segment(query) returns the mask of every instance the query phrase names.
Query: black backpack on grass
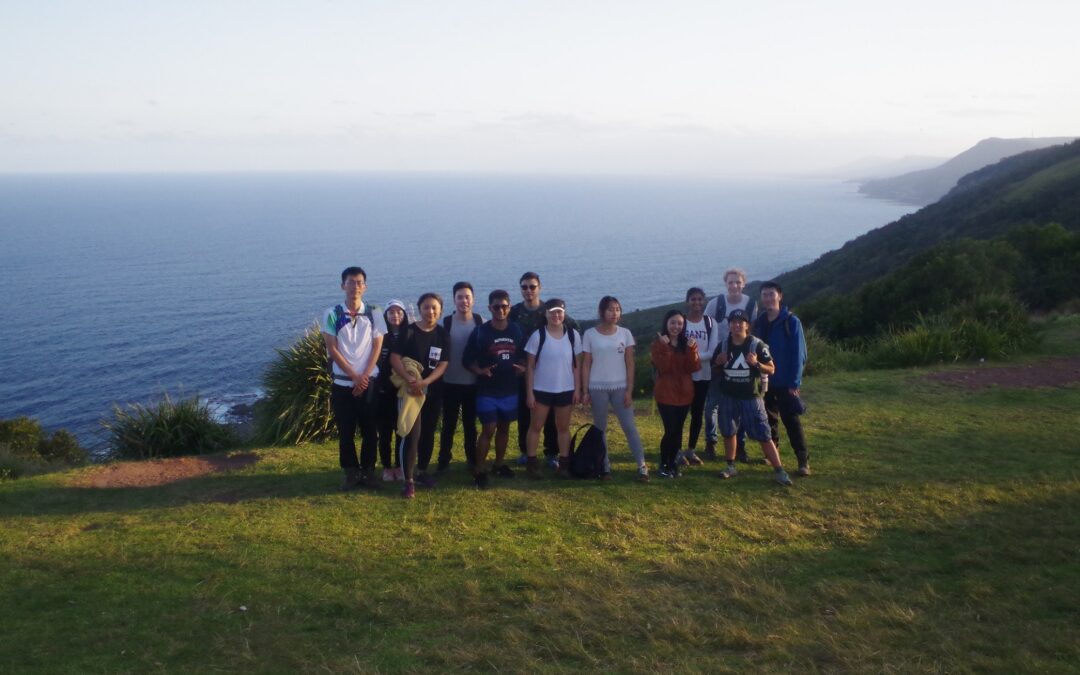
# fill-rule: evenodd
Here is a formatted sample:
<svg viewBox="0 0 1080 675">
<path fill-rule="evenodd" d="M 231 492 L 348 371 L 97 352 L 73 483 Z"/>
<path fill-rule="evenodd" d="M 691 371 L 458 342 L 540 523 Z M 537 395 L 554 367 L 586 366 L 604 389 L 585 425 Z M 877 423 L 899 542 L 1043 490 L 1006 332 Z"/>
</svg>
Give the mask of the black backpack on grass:
<svg viewBox="0 0 1080 675">
<path fill-rule="evenodd" d="M 604 473 L 604 461 L 607 451 L 603 433 L 597 426 L 587 423 L 582 425 L 576 430 L 571 443 L 572 451 L 570 463 L 570 472 L 574 477 L 586 479 L 597 479 Z M 580 433 L 584 430 L 584 434 Z"/>
</svg>

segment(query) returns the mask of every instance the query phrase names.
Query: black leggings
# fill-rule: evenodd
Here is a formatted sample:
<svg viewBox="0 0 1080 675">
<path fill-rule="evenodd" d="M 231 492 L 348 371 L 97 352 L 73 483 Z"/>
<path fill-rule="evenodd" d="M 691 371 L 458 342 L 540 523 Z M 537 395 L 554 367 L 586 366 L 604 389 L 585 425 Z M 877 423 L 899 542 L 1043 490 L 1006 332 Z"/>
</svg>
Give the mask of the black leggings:
<svg viewBox="0 0 1080 675">
<path fill-rule="evenodd" d="M 396 429 L 398 413 L 398 402 L 397 391 L 391 385 L 379 392 L 378 398 L 377 415 L 378 446 L 380 461 L 384 469 L 400 466 L 400 461 L 395 451 L 395 437 L 399 445 L 402 438 L 396 436 Z"/>
<path fill-rule="evenodd" d="M 687 447 L 692 450 L 696 448 L 697 442 L 703 425 L 705 401 L 710 384 L 709 380 L 693 381 L 694 389 L 694 398 L 690 408 L 690 422 L 688 443 Z"/>
<path fill-rule="evenodd" d="M 434 449 L 435 432 L 442 406 L 441 395 L 441 387 L 432 384 L 428 389 L 428 393 L 419 415 L 409 435 L 402 440 L 401 446 L 403 453 L 401 465 L 404 470 L 406 480 L 412 480 L 414 476 L 414 470 L 418 468 L 422 473 L 427 471 Z"/>
<path fill-rule="evenodd" d="M 660 462 L 661 468 L 674 468 L 677 454 L 680 449 L 683 429 L 687 415 L 690 409 L 690 405 L 676 406 L 657 403 L 657 407 L 663 424 L 664 432 L 661 440 L 660 449 L 661 458 Z"/>
<path fill-rule="evenodd" d="M 477 436 L 476 419 L 476 386 L 443 383 L 442 423 L 438 461 L 440 466 L 447 466 L 452 458 L 452 447 L 460 410 L 463 432 L 464 457 L 470 467 L 474 464 Z"/>
</svg>

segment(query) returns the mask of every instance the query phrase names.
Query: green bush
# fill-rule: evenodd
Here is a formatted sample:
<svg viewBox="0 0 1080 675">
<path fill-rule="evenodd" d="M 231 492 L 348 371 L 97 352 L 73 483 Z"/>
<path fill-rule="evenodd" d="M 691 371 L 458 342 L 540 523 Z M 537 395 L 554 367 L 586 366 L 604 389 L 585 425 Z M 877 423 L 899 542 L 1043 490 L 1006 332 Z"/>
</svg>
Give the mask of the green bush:
<svg viewBox="0 0 1080 675">
<path fill-rule="evenodd" d="M 0 421 L 0 478 L 12 478 L 44 472 L 62 467 L 83 464 L 87 459 L 87 454 L 79 445 L 76 438 L 66 430 L 59 430 L 48 435 L 37 421 L 25 416 L 13 419 Z"/>
<path fill-rule="evenodd" d="M 267 394 L 258 409 L 257 422 L 259 436 L 262 442 L 296 444 L 329 437 L 335 429 L 330 404 L 331 379 L 327 366 L 326 348 L 318 326 L 314 325 L 287 349 L 277 350 L 277 356 L 264 375 L 263 386 Z"/>
<path fill-rule="evenodd" d="M 207 405 L 194 397 L 175 401 L 166 394 L 159 403 L 152 405 L 133 404 L 124 409 L 115 405 L 112 418 L 101 422 L 109 434 L 109 444 L 114 457 L 124 459 L 144 459 L 216 452 L 226 449 L 236 444 L 237 440 L 232 432 L 225 426 L 215 421 Z"/>
<path fill-rule="evenodd" d="M 830 340 L 815 327 L 806 327 L 804 331 L 808 356 L 804 369 L 804 375 L 815 375 L 833 372 L 858 370 L 866 367 L 866 356 L 857 346 L 846 346 L 837 341 Z"/>
</svg>

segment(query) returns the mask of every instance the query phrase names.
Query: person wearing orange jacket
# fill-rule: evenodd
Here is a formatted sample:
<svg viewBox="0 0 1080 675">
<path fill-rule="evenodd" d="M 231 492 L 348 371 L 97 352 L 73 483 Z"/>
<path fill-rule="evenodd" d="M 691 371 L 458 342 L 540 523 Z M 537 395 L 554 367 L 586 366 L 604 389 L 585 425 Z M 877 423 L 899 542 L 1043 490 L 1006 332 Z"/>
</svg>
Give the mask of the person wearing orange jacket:
<svg viewBox="0 0 1080 675">
<path fill-rule="evenodd" d="M 653 391 L 664 430 L 660 446 L 660 478 L 673 478 L 679 475 L 676 459 L 682 444 L 682 435 L 684 424 L 694 398 L 692 375 L 700 369 L 700 361 L 696 339 L 686 337 L 686 316 L 676 309 L 666 313 L 660 331 L 651 346 L 651 360 L 655 370 Z"/>
</svg>

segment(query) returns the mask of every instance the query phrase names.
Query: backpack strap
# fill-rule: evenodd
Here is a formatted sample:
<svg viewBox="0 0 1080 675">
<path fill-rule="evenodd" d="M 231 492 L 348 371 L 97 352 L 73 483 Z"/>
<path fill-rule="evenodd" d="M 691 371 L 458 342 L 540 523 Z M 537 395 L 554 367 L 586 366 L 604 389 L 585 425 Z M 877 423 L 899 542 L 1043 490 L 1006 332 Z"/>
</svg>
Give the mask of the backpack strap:
<svg viewBox="0 0 1080 675">
<path fill-rule="evenodd" d="M 442 323 L 444 330 L 450 331 L 452 323 L 452 315 L 444 317 Z"/>
<path fill-rule="evenodd" d="M 574 432 L 571 439 L 570 447 L 572 451 L 577 449 L 578 436 L 584 431 L 593 426 L 590 422 L 585 422 L 578 427 Z"/>
<path fill-rule="evenodd" d="M 753 317 L 756 306 L 756 300 L 752 297 L 750 297 L 747 304 L 745 310 L 748 317 Z"/>
<path fill-rule="evenodd" d="M 706 338 L 706 348 L 711 341 L 711 336 L 714 325 L 713 318 L 707 315 L 703 315 L 707 335 Z"/>
<path fill-rule="evenodd" d="M 727 310 L 726 296 L 722 293 L 716 297 L 717 302 L 715 308 L 714 315 L 717 322 L 721 322 L 726 318 Z"/>
</svg>

